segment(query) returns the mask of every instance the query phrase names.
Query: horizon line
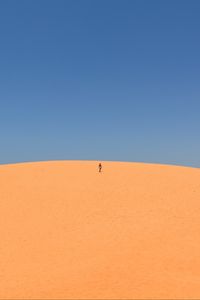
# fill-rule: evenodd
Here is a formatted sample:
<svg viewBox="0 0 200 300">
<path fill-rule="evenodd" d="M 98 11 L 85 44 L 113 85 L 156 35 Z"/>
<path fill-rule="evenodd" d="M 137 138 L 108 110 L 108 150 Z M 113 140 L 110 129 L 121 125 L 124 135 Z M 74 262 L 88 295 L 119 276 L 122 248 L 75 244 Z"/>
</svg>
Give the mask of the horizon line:
<svg viewBox="0 0 200 300">
<path fill-rule="evenodd" d="M 200 169 L 200 167 L 196 167 L 191 165 L 186 165 L 175 163 L 168 163 L 154 162 L 136 161 L 131 161 L 113 160 L 106 160 L 88 159 L 51 159 L 49 160 L 41 160 L 25 161 L 21 161 L 6 163 L 0 163 L 0 166 L 6 166 L 22 164 L 30 164 L 39 163 L 58 162 L 102 162 L 107 163 L 105 162 L 116 163 L 120 163 L 139 164 L 158 165 L 163 166 L 182 167 L 187 168 Z"/>
</svg>

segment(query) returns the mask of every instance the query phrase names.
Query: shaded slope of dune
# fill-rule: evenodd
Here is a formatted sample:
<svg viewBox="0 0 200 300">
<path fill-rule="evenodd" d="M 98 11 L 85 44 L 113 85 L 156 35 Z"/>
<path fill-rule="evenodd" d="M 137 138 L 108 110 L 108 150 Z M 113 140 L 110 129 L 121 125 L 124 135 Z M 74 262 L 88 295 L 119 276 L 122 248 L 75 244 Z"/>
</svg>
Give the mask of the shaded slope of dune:
<svg viewBox="0 0 200 300">
<path fill-rule="evenodd" d="M 97 173 L 98 162 L 74 161 L 62 161 L 60 162 L 42 162 L 0 166 L 0 299 L 82 299 L 117 299 L 149 298 L 153 299 L 170 298 L 177 299 L 200 298 L 200 170 L 192 168 L 134 163 L 103 162 L 103 174 Z"/>
</svg>

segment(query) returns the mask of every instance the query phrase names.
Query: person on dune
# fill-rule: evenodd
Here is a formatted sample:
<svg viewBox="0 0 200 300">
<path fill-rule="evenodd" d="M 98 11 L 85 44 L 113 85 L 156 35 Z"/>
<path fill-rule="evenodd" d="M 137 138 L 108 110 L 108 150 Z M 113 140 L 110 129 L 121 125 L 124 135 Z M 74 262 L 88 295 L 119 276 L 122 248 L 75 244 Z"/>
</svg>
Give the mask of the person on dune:
<svg viewBox="0 0 200 300">
<path fill-rule="evenodd" d="M 100 174 L 102 169 L 102 164 L 100 162 L 98 167 L 99 169 Z"/>
</svg>

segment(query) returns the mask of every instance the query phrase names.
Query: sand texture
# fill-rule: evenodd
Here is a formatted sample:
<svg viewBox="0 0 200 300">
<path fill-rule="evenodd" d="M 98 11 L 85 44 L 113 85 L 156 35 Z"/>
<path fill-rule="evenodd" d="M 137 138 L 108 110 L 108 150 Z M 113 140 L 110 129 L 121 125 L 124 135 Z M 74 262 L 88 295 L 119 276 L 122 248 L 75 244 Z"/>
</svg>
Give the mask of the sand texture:
<svg viewBox="0 0 200 300">
<path fill-rule="evenodd" d="M 98 162 L 76 161 L 57 161 L 51 162 L 26 163 L 0 166 L 0 299 L 160 299 L 200 299 L 200 170 L 193 168 L 136 163 L 103 162 L 103 173 L 98 173 Z"/>
</svg>

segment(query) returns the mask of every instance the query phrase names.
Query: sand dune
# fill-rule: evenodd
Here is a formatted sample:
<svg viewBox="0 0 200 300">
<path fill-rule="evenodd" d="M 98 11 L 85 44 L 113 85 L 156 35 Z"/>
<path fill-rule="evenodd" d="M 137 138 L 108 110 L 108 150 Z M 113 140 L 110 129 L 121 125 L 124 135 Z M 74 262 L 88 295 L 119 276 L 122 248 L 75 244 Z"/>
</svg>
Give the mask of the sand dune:
<svg viewBox="0 0 200 300">
<path fill-rule="evenodd" d="M 0 166 L 0 299 L 104 299 L 140 299 L 144 298 L 159 299 L 163 298 L 184 299 L 200 298 L 200 170 L 192 168 L 136 163 L 103 162 L 103 174 L 97 173 L 98 162 L 74 161 L 62 161 L 60 162 L 42 162 Z"/>
</svg>

